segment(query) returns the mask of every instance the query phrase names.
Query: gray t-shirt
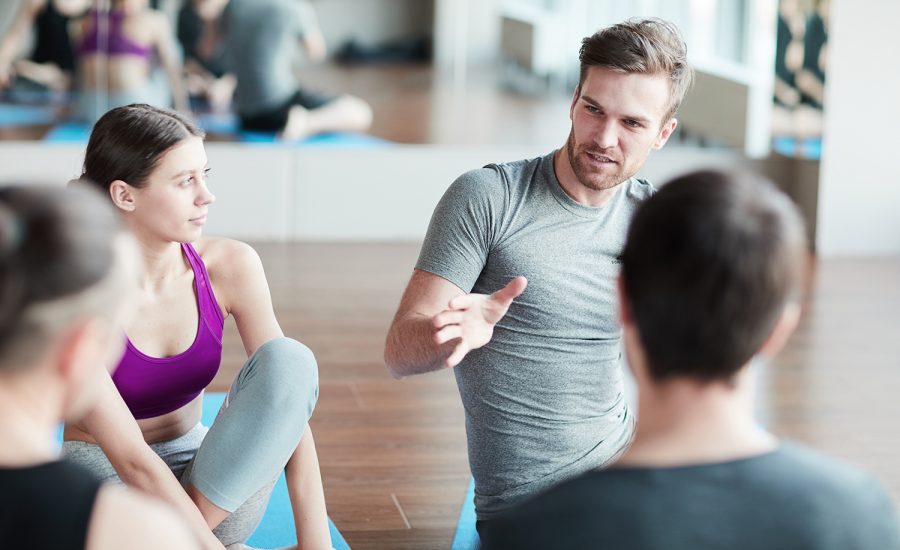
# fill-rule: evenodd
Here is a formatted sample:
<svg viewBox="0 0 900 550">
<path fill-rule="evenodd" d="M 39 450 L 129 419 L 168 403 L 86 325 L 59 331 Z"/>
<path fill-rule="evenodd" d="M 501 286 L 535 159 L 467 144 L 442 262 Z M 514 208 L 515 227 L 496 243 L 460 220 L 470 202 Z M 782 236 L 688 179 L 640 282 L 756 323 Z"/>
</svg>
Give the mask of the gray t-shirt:
<svg viewBox="0 0 900 550">
<path fill-rule="evenodd" d="M 867 473 L 796 445 L 783 443 L 777 450 L 760 456 L 716 464 L 666 468 L 643 468 L 615 467 L 566 482 L 493 522 L 483 531 L 484 550 L 568 548 L 656 550 L 900 550 L 900 536 L 895 509 L 883 487 Z"/>
<path fill-rule="evenodd" d="M 503 287 L 515 276 L 524 275 L 530 283 L 495 328 L 491 342 L 469 353 L 454 371 L 465 410 L 469 460 L 475 483 L 475 500 L 478 519 L 489 519 L 522 499 L 563 480 L 607 463 L 621 451 L 631 437 L 634 422 L 624 400 L 620 361 L 620 328 L 617 321 L 616 278 L 628 225 L 637 206 L 654 192 L 649 182 L 633 179 L 624 182 L 608 204 L 598 209 L 577 203 L 564 192 L 555 176 L 552 153 L 540 158 L 490 166 L 464 174 L 452 184 L 435 209 L 416 268 L 445 278 L 466 292 L 491 293 Z"/>
<path fill-rule="evenodd" d="M 309 3 L 301 0 L 231 0 L 224 14 L 226 34 L 226 63 L 229 71 L 237 76 L 237 87 L 234 99 L 237 112 L 242 115 L 253 115 L 279 108 L 299 89 L 294 68 L 300 47 L 299 40 L 316 22 Z"/>
</svg>

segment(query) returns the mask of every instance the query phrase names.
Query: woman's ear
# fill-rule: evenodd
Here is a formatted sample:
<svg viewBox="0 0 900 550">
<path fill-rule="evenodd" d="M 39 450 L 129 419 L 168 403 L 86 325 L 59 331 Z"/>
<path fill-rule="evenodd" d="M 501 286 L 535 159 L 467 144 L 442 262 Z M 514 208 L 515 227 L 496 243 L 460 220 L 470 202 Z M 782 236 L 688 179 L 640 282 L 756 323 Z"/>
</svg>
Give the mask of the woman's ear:
<svg viewBox="0 0 900 550">
<path fill-rule="evenodd" d="M 134 194 L 133 192 L 134 188 L 122 180 L 115 180 L 110 184 L 109 189 L 110 196 L 114 205 L 121 210 L 127 212 L 131 212 L 135 210 Z"/>
</svg>

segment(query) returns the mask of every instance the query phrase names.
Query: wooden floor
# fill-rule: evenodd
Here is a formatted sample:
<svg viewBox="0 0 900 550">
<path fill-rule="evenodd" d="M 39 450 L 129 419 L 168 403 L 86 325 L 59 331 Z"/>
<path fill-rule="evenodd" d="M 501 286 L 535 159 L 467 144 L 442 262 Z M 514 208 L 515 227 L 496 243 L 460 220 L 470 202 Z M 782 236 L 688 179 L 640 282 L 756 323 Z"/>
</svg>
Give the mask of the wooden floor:
<svg viewBox="0 0 900 550">
<path fill-rule="evenodd" d="M 353 549 L 449 549 L 468 478 L 462 409 L 451 371 L 400 381 L 389 378 L 381 360 L 385 333 L 418 252 L 418 243 L 337 244 L 319 243 L 255 243 L 264 261 L 281 325 L 287 334 L 308 343 L 320 360 L 321 395 L 312 423 L 319 450 L 329 513 Z M 762 417 L 774 432 L 860 464 L 877 473 L 900 503 L 900 443 L 896 437 L 900 408 L 900 285 L 900 259 L 892 260 L 826 260 L 816 266 L 806 312 L 800 328 L 779 360 L 763 372 Z M 223 367 L 213 387 L 224 391 L 245 358 L 233 324 L 227 327 Z"/>
</svg>

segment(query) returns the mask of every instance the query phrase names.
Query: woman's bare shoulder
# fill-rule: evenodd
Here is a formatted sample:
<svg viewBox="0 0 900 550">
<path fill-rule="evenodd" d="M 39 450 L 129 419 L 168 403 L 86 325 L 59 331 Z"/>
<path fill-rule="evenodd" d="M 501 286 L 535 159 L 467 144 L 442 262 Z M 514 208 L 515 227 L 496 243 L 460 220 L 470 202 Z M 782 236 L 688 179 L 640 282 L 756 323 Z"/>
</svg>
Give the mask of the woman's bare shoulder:
<svg viewBox="0 0 900 550">
<path fill-rule="evenodd" d="M 260 263 L 259 255 L 251 246 L 244 242 L 228 238 L 214 237 L 204 237 L 193 244 L 202 259 L 211 277 L 215 275 L 227 277 L 239 275 L 249 270 L 255 269 Z"/>
</svg>

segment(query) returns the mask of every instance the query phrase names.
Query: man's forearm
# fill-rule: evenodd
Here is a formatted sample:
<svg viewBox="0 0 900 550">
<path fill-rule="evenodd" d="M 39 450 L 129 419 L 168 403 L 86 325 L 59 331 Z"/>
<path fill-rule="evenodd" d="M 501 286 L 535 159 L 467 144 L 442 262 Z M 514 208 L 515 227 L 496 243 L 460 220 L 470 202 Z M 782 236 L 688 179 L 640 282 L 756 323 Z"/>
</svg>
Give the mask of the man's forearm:
<svg viewBox="0 0 900 550">
<path fill-rule="evenodd" d="M 384 360 L 387 367 L 395 378 L 403 378 L 408 376 L 430 372 L 442 369 L 445 361 L 455 347 L 455 341 L 448 342 L 442 345 L 435 344 L 434 337 L 436 330 L 432 323 L 432 318 L 421 314 L 410 314 L 406 318 L 395 320 L 388 334 L 385 347 Z"/>
</svg>

